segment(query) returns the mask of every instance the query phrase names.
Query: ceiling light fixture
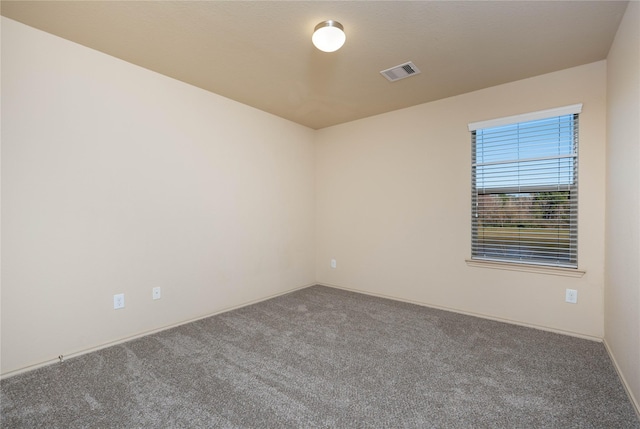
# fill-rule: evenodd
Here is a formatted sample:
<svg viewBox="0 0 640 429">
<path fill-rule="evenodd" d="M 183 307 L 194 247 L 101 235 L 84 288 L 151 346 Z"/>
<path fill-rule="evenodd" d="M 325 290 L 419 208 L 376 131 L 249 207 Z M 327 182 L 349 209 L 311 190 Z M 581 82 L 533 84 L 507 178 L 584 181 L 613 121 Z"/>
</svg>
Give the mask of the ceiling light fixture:
<svg viewBox="0 0 640 429">
<path fill-rule="evenodd" d="M 346 37 L 343 26 L 339 22 L 332 20 L 327 20 L 316 25 L 312 38 L 313 44 L 320 50 L 324 52 L 333 52 L 341 48 L 346 41 Z"/>
</svg>

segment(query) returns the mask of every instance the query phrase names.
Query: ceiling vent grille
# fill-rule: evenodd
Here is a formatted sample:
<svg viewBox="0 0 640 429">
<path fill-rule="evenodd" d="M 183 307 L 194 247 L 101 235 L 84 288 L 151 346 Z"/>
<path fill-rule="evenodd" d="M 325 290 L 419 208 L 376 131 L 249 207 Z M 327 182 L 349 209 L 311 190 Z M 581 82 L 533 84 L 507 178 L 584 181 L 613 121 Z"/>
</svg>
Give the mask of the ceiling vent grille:
<svg viewBox="0 0 640 429">
<path fill-rule="evenodd" d="M 382 75 L 392 82 L 415 75 L 421 73 L 419 69 L 410 61 L 409 62 L 387 69 L 380 72 Z"/>
</svg>

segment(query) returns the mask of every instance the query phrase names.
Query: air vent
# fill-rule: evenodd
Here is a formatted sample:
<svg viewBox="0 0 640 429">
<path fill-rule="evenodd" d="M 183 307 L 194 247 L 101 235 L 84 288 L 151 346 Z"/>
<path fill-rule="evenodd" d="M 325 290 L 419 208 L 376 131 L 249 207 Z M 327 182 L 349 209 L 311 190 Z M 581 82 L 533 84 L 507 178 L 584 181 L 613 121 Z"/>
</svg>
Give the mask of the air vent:
<svg viewBox="0 0 640 429">
<path fill-rule="evenodd" d="M 380 73 L 392 82 L 415 75 L 420 73 L 420 71 L 411 61 L 382 71 Z"/>
</svg>

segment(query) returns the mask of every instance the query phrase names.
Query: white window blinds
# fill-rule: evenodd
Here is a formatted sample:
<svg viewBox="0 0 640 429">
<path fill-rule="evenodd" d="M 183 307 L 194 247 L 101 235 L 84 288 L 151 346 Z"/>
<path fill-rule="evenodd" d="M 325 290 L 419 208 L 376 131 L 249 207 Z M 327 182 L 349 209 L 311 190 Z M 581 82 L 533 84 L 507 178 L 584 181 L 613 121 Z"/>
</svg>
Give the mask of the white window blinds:
<svg viewBox="0 0 640 429">
<path fill-rule="evenodd" d="M 577 268 L 578 160 L 578 115 L 581 110 L 581 104 L 563 108 L 472 124 L 469 126 L 472 133 L 472 259 L 479 259 Z"/>
</svg>

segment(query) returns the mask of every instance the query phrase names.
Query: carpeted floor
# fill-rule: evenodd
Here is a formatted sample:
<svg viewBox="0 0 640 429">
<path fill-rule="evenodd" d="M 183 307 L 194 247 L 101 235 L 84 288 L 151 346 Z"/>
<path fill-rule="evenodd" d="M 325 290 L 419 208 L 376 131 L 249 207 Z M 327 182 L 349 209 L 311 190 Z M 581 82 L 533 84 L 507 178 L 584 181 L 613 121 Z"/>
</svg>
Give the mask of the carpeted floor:
<svg viewBox="0 0 640 429">
<path fill-rule="evenodd" d="M 397 428 L 640 428 L 631 404 L 601 343 L 536 330 L 320 286 L 314 286 L 260 303 L 115 346 L 1 381 L 1 427 L 13 428 Z"/>
</svg>

